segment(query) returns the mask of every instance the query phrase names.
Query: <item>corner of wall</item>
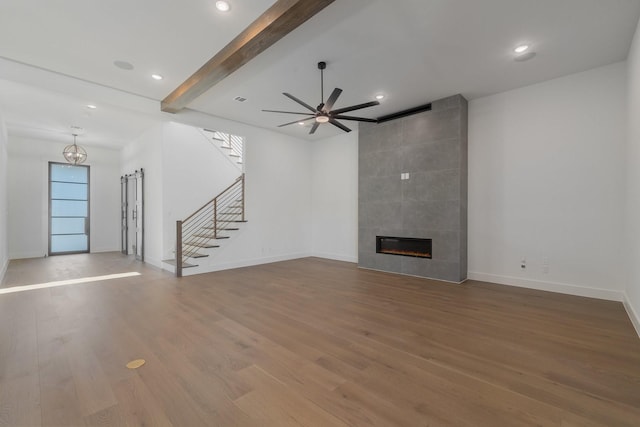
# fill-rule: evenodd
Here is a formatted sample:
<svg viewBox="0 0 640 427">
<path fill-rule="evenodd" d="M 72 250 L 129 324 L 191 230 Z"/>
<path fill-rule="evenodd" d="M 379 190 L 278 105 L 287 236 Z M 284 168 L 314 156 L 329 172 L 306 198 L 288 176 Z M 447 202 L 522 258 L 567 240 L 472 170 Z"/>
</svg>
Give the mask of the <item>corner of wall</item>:
<svg viewBox="0 0 640 427">
<path fill-rule="evenodd" d="M 640 251 L 640 227 L 637 221 L 640 210 L 640 175 L 639 171 L 640 165 L 640 126 L 636 118 L 640 112 L 640 57 L 640 20 L 639 22 L 628 54 L 627 63 L 627 139 L 625 157 L 627 161 L 626 165 L 624 221 L 624 237 L 623 243 L 624 257 L 622 263 L 626 284 L 624 305 L 636 330 L 640 337 L 640 268 L 636 261 Z"/>
<path fill-rule="evenodd" d="M 359 262 L 357 256 L 330 253 L 313 251 L 310 256 L 315 257 L 326 259 L 346 262 L 353 263 Z"/>
<path fill-rule="evenodd" d="M 0 283 L 2 283 L 2 279 L 3 280 L 6 273 L 8 267 L 9 261 L 8 257 L 7 257 L 4 262 L 4 263 L 0 268 Z"/>
<path fill-rule="evenodd" d="M 6 128 L 2 116 L 0 116 L 0 283 L 2 282 L 8 266 L 9 261 L 8 250 L 8 183 L 7 185 L 8 177 L 7 167 L 8 165 L 8 153 L 7 149 L 8 139 Z"/>
<path fill-rule="evenodd" d="M 636 312 L 627 293 L 625 293 L 624 296 L 623 304 L 632 324 L 633 325 L 638 336 L 640 337 L 640 316 L 638 312 Z"/>
</svg>

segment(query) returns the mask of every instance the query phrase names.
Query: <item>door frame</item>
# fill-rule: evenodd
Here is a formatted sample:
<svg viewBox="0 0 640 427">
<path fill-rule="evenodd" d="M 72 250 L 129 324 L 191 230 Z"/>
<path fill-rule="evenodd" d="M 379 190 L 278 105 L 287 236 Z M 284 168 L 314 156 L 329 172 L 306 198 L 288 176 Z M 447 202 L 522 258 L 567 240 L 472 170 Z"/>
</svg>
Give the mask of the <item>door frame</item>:
<svg viewBox="0 0 640 427">
<path fill-rule="evenodd" d="M 52 256 L 76 254 L 90 253 L 91 245 L 91 238 L 90 227 L 91 221 L 90 182 L 90 165 L 72 165 L 68 163 L 49 161 L 48 164 L 48 173 L 47 177 L 48 183 L 48 228 L 47 232 L 48 240 L 48 250 L 47 252 L 48 256 Z M 85 222 L 85 233 L 87 236 L 87 250 L 79 251 L 58 252 L 54 253 L 51 252 L 52 222 L 52 198 L 51 200 L 52 182 L 51 177 L 52 165 L 59 165 L 79 167 L 83 167 L 87 169 L 87 183 L 86 181 L 87 189 L 87 214 Z"/>
<path fill-rule="evenodd" d="M 127 176 L 121 176 L 121 242 L 121 253 L 128 256 L 128 193 L 128 189 Z"/>
<path fill-rule="evenodd" d="M 121 176 L 121 252 L 125 255 L 129 255 L 129 229 L 133 226 L 135 231 L 136 249 L 134 253 L 136 260 L 144 262 L 144 254 L 145 250 L 144 239 L 145 220 L 144 209 L 144 169 L 141 168 L 133 173 Z M 130 219 L 128 209 L 130 208 L 129 203 L 129 180 L 133 181 L 134 189 L 135 218 Z M 138 213 L 138 204 L 141 210 Z M 128 223 L 131 219 L 132 224 Z"/>
</svg>

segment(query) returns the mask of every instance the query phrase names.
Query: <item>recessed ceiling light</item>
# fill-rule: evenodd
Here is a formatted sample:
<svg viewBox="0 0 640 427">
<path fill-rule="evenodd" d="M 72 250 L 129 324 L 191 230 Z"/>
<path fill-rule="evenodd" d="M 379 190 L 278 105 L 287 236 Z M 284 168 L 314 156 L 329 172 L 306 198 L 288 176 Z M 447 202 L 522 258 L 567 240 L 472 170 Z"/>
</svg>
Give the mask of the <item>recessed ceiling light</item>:
<svg viewBox="0 0 640 427">
<path fill-rule="evenodd" d="M 515 56 L 514 59 L 514 61 L 518 62 L 522 62 L 527 61 L 535 57 L 537 53 L 529 51 Z"/>
<path fill-rule="evenodd" d="M 378 100 L 381 100 L 385 98 L 385 95 L 381 94 L 379 94 L 374 97 Z"/>
<path fill-rule="evenodd" d="M 116 60 L 115 62 L 114 60 L 114 65 L 119 68 L 124 70 L 128 70 L 129 71 L 134 69 L 134 65 L 126 61 Z"/>
<path fill-rule="evenodd" d="M 529 45 L 521 45 L 517 47 L 513 50 L 517 53 L 522 53 L 528 50 L 529 49 Z"/>
<path fill-rule="evenodd" d="M 216 1 L 215 5 L 218 10 L 222 12 L 226 12 L 230 10 L 230 5 L 227 1 L 219 0 L 220 1 Z"/>
<path fill-rule="evenodd" d="M 162 80 L 163 78 L 163 76 L 156 74 L 152 74 L 151 77 L 156 80 Z"/>
<path fill-rule="evenodd" d="M 92 104 L 88 104 L 86 107 L 90 109 L 96 109 L 97 107 L 97 106 Z"/>
<path fill-rule="evenodd" d="M 301 121 L 297 123 L 302 126 L 306 124 L 305 123 Z"/>
</svg>

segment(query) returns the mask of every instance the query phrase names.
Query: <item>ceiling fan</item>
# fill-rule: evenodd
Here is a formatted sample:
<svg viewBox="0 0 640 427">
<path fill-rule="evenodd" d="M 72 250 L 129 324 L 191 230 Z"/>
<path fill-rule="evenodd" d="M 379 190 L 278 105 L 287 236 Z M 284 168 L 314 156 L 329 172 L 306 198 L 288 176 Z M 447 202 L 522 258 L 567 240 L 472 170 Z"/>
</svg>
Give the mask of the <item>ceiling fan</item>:
<svg viewBox="0 0 640 427">
<path fill-rule="evenodd" d="M 318 68 L 321 72 L 321 103 L 315 108 L 292 95 L 288 93 L 282 93 L 287 97 L 309 110 L 311 112 L 297 112 L 273 110 L 261 110 L 267 112 L 303 115 L 308 117 L 277 126 L 282 127 L 298 123 L 303 125 L 307 122 L 314 121 L 313 125 L 310 130 L 309 134 L 314 134 L 320 124 L 328 122 L 346 132 L 352 131 L 336 119 L 377 123 L 377 119 L 349 116 L 342 114 L 352 111 L 379 105 L 379 101 L 373 101 L 347 107 L 332 110 L 334 104 L 342 92 L 342 89 L 335 88 L 325 103 L 324 100 L 324 84 L 323 73 L 326 66 L 326 62 L 318 62 Z"/>
</svg>

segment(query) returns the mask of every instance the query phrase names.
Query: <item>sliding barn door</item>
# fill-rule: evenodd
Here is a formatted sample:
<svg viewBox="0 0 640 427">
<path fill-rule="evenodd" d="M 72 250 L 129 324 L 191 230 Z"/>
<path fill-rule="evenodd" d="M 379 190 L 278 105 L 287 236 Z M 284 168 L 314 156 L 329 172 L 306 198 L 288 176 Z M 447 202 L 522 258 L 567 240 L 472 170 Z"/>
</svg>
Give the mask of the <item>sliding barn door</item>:
<svg viewBox="0 0 640 427">
<path fill-rule="evenodd" d="M 137 260 L 144 261 L 144 171 L 141 169 L 134 173 L 122 176 L 121 179 L 121 230 L 122 254 L 134 255 Z"/>
</svg>

